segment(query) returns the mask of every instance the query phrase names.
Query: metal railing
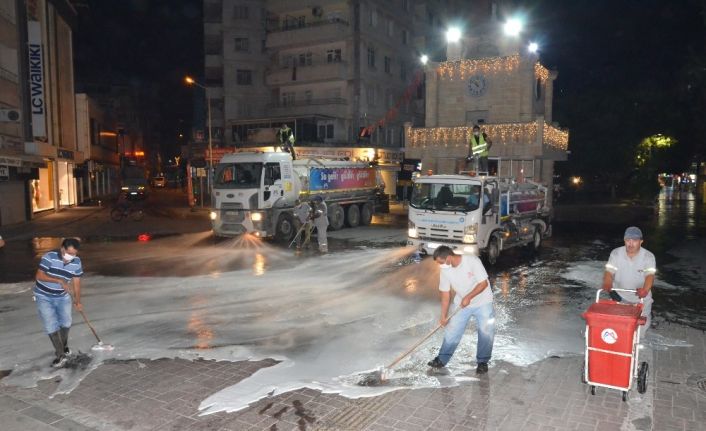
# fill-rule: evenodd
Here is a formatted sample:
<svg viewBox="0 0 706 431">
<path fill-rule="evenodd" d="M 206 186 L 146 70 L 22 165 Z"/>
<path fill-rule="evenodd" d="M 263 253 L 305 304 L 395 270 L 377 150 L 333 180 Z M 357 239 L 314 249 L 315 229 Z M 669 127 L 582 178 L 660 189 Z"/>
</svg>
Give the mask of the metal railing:
<svg viewBox="0 0 706 431">
<path fill-rule="evenodd" d="M 316 27 L 334 24 L 341 24 L 347 26 L 350 24 L 348 22 L 339 18 L 332 18 L 328 19 L 323 19 L 311 22 L 306 22 L 302 24 L 297 21 L 287 21 L 275 27 L 267 29 L 267 33 L 272 33 L 302 29 L 307 28 Z"/>
<path fill-rule="evenodd" d="M 298 100 L 290 101 L 279 101 L 270 103 L 265 106 L 268 108 L 279 108 L 296 107 L 305 106 L 328 105 L 334 104 L 339 105 L 344 105 L 348 103 L 346 98 L 321 98 L 319 99 Z"/>
</svg>

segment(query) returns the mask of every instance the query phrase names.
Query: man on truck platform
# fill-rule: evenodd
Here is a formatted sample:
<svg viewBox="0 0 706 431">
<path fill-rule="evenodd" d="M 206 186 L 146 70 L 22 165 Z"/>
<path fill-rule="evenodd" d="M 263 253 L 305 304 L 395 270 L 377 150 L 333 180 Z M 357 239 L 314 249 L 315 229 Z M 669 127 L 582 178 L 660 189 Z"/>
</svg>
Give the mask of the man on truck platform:
<svg viewBox="0 0 706 431">
<path fill-rule="evenodd" d="M 294 148 L 295 138 L 294 133 L 290 127 L 286 123 L 277 131 L 277 138 L 281 149 L 291 154 L 292 160 L 296 160 Z"/>
<path fill-rule="evenodd" d="M 492 142 L 485 132 L 481 132 L 479 125 L 473 125 L 472 134 L 469 141 L 469 149 L 467 161 L 475 160 L 474 167 L 475 171 L 487 174 L 488 172 L 488 159 L 489 151 L 492 146 Z"/>
</svg>

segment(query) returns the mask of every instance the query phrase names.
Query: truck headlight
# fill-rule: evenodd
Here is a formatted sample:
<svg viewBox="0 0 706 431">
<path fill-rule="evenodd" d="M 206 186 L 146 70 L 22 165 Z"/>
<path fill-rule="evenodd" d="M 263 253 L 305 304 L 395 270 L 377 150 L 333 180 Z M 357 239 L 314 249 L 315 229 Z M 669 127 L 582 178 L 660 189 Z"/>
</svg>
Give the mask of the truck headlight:
<svg viewBox="0 0 706 431">
<path fill-rule="evenodd" d="M 417 231 L 416 226 L 412 221 L 408 221 L 408 236 L 411 238 L 418 238 L 418 234 Z"/>
<path fill-rule="evenodd" d="M 123 191 L 128 191 L 129 189 L 130 188 L 126 186 L 122 186 L 121 189 Z"/>
<path fill-rule="evenodd" d="M 464 227 L 464 234 L 462 242 L 465 243 L 476 243 L 476 237 L 478 226 L 479 225 L 476 223 Z"/>
<path fill-rule="evenodd" d="M 251 220 L 254 222 L 262 221 L 263 215 L 263 214 L 258 212 L 255 212 L 251 213 Z"/>
<path fill-rule="evenodd" d="M 212 221 L 215 221 L 217 218 L 217 212 L 213 211 L 211 211 L 209 215 L 209 216 Z"/>
</svg>

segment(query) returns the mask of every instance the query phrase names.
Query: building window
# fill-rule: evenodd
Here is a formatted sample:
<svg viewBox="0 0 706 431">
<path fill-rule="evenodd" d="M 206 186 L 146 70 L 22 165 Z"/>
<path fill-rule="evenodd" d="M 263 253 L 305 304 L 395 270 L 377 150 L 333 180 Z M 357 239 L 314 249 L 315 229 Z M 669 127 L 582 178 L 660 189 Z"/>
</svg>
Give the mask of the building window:
<svg viewBox="0 0 706 431">
<path fill-rule="evenodd" d="M 248 6 L 240 6 L 236 5 L 234 8 L 234 12 L 233 17 L 236 20 L 244 20 L 249 18 L 249 10 Z"/>
<path fill-rule="evenodd" d="M 283 23 L 283 29 L 286 30 L 293 29 L 302 28 L 306 26 L 306 16 L 301 15 L 297 17 L 287 16 Z"/>
<path fill-rule="evenodd" d="M 368 47 L 368 65 L 370 68 L 374 68 L 375 66 L 375 48 L 373 47 Z"/>
<path fill-rule="evenodd" d="M 329 139 L 333 139 L 334 137 L 334 125 L 332 124 L 327 124 L 326 127 L 326 138 Z"/>
<path fill-rule="evenodd" d="M 205 35 L 204 37 L 205 55 L 217 55 L 222 54 L 223 39 L 222 39 L 221 35 Z"/>
<path fill-rule="evenodd" d="M 405 62 L 401 62 L 400 65 L 400 79 L 404 82 L 406 82 L 407 78 L 407 67 Z"/>
<path fill-rule="evenodd" d="M 235 51 L 238 52 L 248 52 L 249 50 L 249 39 L 247 38 L 235 38 Z"/>
<path fill-rule="evenodd" d="M 405 29 L 403 29 L 401 33 L 402 37 L 402 43 L 405 45 L 409 44 L 408 43 L 409 35 L 407 30 Z"/>
<path fill-rule="evenodd" d="M 222 20 L 222 7 L 221 2 L 215 3 L 204 2 L 204 23 L 220 23 Z"/>
<path fill-rule="evenodd" d="M 408 0 L 403 0 L 403 9 L 408 12 L 410 11 L 410 1 Z"/>
<path fill-rule="evenodd" d="M 266 39 L 262 39 L 261 42 L 261 53 L 265 53 L 266 51 Z"/>
<path fill-rule="evenodd" d="M 299 60 L 298 65 L 301 66 L 311 66 L 312 64 L 312 53 L 310 52 L 306 52 L 308 53 L 303 53 L 299 54 L 298 58 Z"/>
<path fill-rule="evenodd" d="M 236 79 L 237 85 L 252 85 L 252 71 L 250 70 L 242 70 L 238 69 L 236 72 Z"/>
<path fill-rule="evenodd" d="M 295 93 L 293 92 L 283 92 L 282 95 L 282 106 L 290 106 L 294 105 L 295 101 Z"/>
<path fill-rule="evenodd" d="M 327 62 L 330 63 L 337 63 L 342 61 L 342 54 L 341 49 L 329 49 L 331 50 L 327 50 Z"/>
<path fill-rule="evenodd" d="M 371 8 L 369 11 L 369 25 L 372 27 L 376 27 L 377 25 L 377 11 L 375 8 Z"/>
<path fill-rule="evenodd" d="M 375 91 L 373 87 L 369 85 L 366 89 L 366 98 L 368 106 L 372 107 L 376 105 L 375 96 Z"/>
<path fill-rule="evenodd" d="M 387 56 L 385 56 L 384 59 L 384 69 L 386 73 L 391 73 L 391 58 Z"/>
<path fill-rule="evenodd" d="M 306 104 L 311 104 L 311 103 L 313 99 L 313 91 L 311 90 L 306 90 L 304 93 L 304 99 Z"/>
<path fill-rule="evenodd" d="M 392 19 L 388 19 L 390 20 L 387 20 L 387 33 L 388 37 L 393 37 L 394 35 L 394 22 Z"/>
</svg>

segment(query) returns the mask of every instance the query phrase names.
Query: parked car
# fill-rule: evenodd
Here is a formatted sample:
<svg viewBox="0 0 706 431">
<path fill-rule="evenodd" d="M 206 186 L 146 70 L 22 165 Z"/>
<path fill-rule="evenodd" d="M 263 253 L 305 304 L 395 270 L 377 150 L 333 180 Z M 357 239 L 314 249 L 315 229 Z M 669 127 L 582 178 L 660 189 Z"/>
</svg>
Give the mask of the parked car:
<svg viewBox="0 0 706 431">
<path fill-rule="evenodd" d="M 166 178 L 163 176 L 155 176 L 152 181 L 153 187 L 158 188 L 162 188 L 166 186 Z"/>
</svg>

